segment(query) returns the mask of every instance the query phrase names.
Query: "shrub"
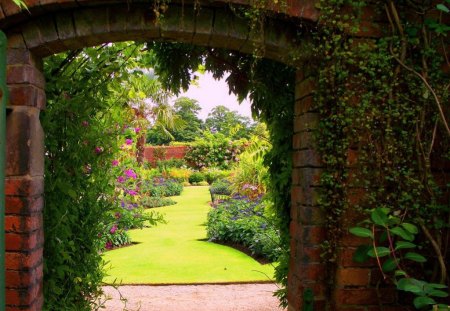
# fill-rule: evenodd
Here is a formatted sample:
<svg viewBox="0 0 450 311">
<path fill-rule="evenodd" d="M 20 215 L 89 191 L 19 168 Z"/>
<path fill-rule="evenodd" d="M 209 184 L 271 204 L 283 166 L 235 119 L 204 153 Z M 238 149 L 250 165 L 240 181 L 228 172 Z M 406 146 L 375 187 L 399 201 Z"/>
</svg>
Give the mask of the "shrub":
<svg viewBox="0 0 450 311">
<path fill-rule="evenodd" d="M 102 244 L 103 249 L 109 250 L 122 246 L 127 245 L 131 243 L 131 240 L 127 231 L 123 229 L 118 229 L 117 225 L 113 225 L 102 237 L 102 241 L 101 246 Z"/>
<path fill-rule="evenodd" d="M 232 199 L 225 201 L 214 208 L 208 213 L 207 222 L 207 235 L 210 241 L 214 241 L 236 243 L 248 247 L 254 255 L 259 255 L 271 261 L 277 260 L 281 253 L 281 243 L 279 233 L 268 217 L 264 215 L 265 205 L 262 201 L 251 201 L 245 198 L 240 197 L 236 197 Z"/>
<path fill-rule="evenodd" d="M 185 168 L 170 168 L 167 172 L 166 170 L 166 174 L 168 178 L 174 179 L 180 182 L 187 182 L 189 181 L 189 177 L 193 172 L 192 170 Z"/>
<path fill-rule="evenodd" d="M 210 168 L 203 171 L 205 178 L 205 179 L 208 183 L 210 185 L 215 181 L 219 179 L 223 179 L 230 176 L 231 172 L 232 171 L 222 170 L 221 170 L 217 168 Z"/>
<path fill-rule="evenodd" d="M 177 203 L 173 200 L 169 198 L 159 197 L 146 197 L 142 199 L 142 204 L 144 208 L 152 208 L 159 207 L 168 206 L 176 204 Z"/>
<path fill-rule="evenodd" d="M 222 179 L 215 181 L 210 187 L 210 192 L 214 194 L 227 195 L 231 195 L 231 187 L 230 189 L 231 184 L 228 180 Z"/>
<path fill-rule="evenodd" d="M 194 172 L 189 178 L 189 182 L 192 184 L 197 184 L 203 181 L 204 181 L 205 177 L 204 176 L 201 172 Z"/>
<path fill-rule="evenodd" d="M 167 179 L 163 177 L 156 177 L 151 180 L 147 180 L 142 182 L 141 186 L 142 190 L 147 196 L 152 197 L 158 197 L 179 196 L 183 189 L 183 185 L 177 181 L 173 179 Z"/>
<path fill-rule="evenodd" d="M 203 137 L 196 140 L 188 149 L 185 158 L 189 165 L 197 169 L 201 169 L 207 167 L 217 167 L 223 169 L 229 169 L 233 163 L 237 162 L 237 157 L 241 151 L 243 145 L 241 141 L 233 141 L 220 133 L 213 134 L 208 132 L 205 132 Z"/>
<path fill-rule="evenodd" d="M 179 159 L 174 158 L 170 159 L 164 160 L 159 160 L 156 162 L 156 166 L 160 172 L 165 171 L 171 168 L 180 168 L 184 166 L 187 166 L 187 162 L 183 159 Z"/>
</svg>

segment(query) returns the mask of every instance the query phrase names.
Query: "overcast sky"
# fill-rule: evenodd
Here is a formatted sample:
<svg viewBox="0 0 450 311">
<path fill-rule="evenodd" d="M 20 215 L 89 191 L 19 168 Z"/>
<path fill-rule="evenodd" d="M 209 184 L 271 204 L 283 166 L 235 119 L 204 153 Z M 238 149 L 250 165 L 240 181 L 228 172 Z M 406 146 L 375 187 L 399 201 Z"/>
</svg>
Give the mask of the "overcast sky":
<svg viewBox="0 0 450 311">
<path fill-rule="evenodd" d="M 199 114 L 199 118 L 205 120 L 212 108 L 219 105 L 223 105 L 229 109 L 238 111 L 240 115 L 246 116 L 251 118 L 250 102 L 246 100 L 239 104 L 236 96 L 228 94 L 228 87 L 225 81 L 226 77 L 222 80 L 218 81 L 214 79 L 210 73 L 206 72 L 205 74 L 199 74 L 198 85 L 191 85 L 188 91 L 179 95 L 179 97 L 188 97 L 197 100 L 202 109 Z"/>
</svg>

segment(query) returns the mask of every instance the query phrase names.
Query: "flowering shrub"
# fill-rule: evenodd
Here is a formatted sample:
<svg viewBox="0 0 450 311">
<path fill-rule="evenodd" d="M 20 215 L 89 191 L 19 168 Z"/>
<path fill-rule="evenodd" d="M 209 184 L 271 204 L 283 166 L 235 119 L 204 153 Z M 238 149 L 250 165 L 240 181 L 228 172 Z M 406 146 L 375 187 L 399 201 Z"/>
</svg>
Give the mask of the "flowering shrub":
<svg viewBox="0 0 450 311">
<path fill-rule="evenodd" d="M 266 212 L 266 203 L 260 199 L 256 200 L 249 200 L 248 198 L 240 196 L 235 197 L 221 203 L 210 211 L 207 218 L 207 236 L 210 241 L 226 242 L 239 244 L 248 247 L 254 255 L 263 257 L 271 261 L 276 261 L 281 253 L 281 245 L 279 233 Z"/>
<path fill-rule="evenodd" d="M 193 172 L 192 170 L 185 168 L 170 168 L 170 169 L 166 171 L 167 178 L 168 177 L 176 180 L 179 182 L 188 182 L 190 176 Z"/>
<path fill-rule="evenodd" d="M 185 159 L 190 165 L 196 169 L 201 169 L 207 167 L 217 167 L 221 169 L 229 169 L 233 163 L 238 162 L 238 156 L 242 150 L 243 146 L 242 141 L 233 141 L 220 133 L 213 134 L 205 131 L 204 136 L 194 141 L 188 149 L 186 154 Z"/>
<path fill-rule="evenodd" d="M 157 207 L 168 206 L 176 204 L 177 203 L 173 200 L 169 198 L 163 197 L 144 197 L 142 200 L 142 204 L 144 208 L 153 208 Z"/>
</svg>

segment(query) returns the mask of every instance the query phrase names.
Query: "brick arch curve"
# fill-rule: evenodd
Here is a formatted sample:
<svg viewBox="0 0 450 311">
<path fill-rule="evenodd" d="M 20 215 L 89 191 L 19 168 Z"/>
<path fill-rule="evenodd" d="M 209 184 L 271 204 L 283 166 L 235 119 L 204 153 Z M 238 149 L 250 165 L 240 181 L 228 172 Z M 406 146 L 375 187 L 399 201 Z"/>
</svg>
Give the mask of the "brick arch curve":
<svg viewBox="0 0 450 311">
<path fill-rule="evenodd" d="M 263 37 L 251 36 L 245 22 L 236 17 L 229 9 L 230 4 L 247 4 L 248 0 L 220 0 L 201 7 L 199 14 L 188 8 L 189 0 L 185 9 L 172 3 L 161 24 L 155 24 L 155 17 L 148 1 L 112 0 L 28 0 L 29 13 L 20 12 L 9 0 L 0 0 L 0 28 L 8 34 L 8 63 L 7 80 L 10 91 L 9 113 L 7 119 L 6 212 L 6 246 L 7 310 L 41 310 L 43 302 L 42 287 L 43 255 L 43 243 L 44 239 L 42 213 L 44 205 L 44 158 L 43 131 L 39 119 L 39 111 L 45 108 L 45 83 L 42 71 L 42 58 L 62 51 L 95 45 L 105 42 L 132 40 L 154 40 L 175 41 L 252 53 L 255 43 L 264 45 L 265 57 L 282 62 L 286 61 L 290 49 L 303 49 L 307 47 L 307 34 L 294 44 L 293 40 L 298 37 L 299 28 L 279 15 L 269 21 Z M 317 205 L 317 188 L 322 164 L 314 149 L 311 133 L 317 126 L 318 114 L 311 109 L 315 84 L 308 74 L 312 69 L 297 71 L 296 82 L 294 135 L 293 144 L 294 154 L 292 201 L 290 232 L 291 236 L 291 255 L 289 269 L 289 311 L 301 311 L 306 305 L 305 293 L 312 288 L 315 310 L 325 310 L 329 304 L 326 300 L 326 265 L 321 262 L 319 244 L 325 239 L 324 218 Z M 352 308 L 369 305 L 377 305 L 375 288 L 371 287 L 370 280 L 371 272 L 370 267 L 355 267 L 347 255 L 356 245 L 352 239 L 344 240 L 334 297 L 336 305 Z M 319 17 L 312 0 L 288 0 L 287 15 L 313 24 Z"/>
</svg>

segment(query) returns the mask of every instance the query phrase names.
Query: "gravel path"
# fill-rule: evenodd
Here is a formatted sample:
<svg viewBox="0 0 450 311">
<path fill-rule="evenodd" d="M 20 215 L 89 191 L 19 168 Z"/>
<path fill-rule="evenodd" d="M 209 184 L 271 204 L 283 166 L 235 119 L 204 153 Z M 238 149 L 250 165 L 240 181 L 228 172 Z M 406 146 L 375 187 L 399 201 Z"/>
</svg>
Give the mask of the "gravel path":
<svg viewBox="0 0 450 311">
<path fill-rule="evenodd" d="M 126 306 L 120 300 L 120 295 L 118 291 L 111 287 L 105 287 L 104 289 L 108 296 L 113 299 L 106 303 L 106 310 L 111 311 L 131 310 L 150 311 L 262 311 L 280 311 L 277 298 L 273 297 L 273 293 L 277 288 L 275 284 L 236 284 L 231 285 L 179 285 L 157 286 L 122 286 L 119 288 L 120 292 L 128 301 Z"/>
</svg>

